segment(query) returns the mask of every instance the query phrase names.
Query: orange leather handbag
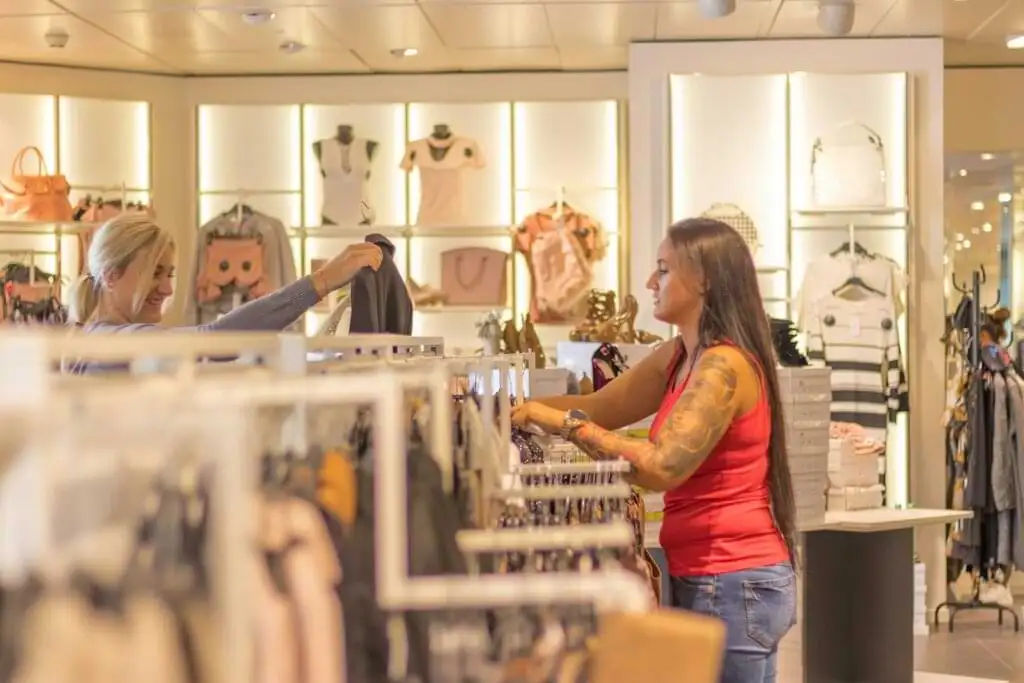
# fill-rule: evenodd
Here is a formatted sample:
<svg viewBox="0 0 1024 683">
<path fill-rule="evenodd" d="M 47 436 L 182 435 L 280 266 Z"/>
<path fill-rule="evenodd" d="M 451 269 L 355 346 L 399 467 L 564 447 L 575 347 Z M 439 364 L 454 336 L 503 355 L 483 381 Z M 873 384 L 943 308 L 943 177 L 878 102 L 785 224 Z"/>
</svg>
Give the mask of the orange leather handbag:
<svg viewBox="0 0 1024 683">
<path fill-rule="evenodd" d="M 0 184 L 5 192 L 2 201 L 3 212 L 8 216 L 24 220 L 45 221 L 72 221 L 73 210 L 69 199 L 70 187 L 65 177 L 61 175 L 49 175 L 43 155 L 37 147 L 30 146 L 20 149 L 13 162 L 10 179 Z M 25 159 L 28 154 L 33 154 L 37 161 L 37 174 L 27 175 L 23 167 Z"/>
</svg>

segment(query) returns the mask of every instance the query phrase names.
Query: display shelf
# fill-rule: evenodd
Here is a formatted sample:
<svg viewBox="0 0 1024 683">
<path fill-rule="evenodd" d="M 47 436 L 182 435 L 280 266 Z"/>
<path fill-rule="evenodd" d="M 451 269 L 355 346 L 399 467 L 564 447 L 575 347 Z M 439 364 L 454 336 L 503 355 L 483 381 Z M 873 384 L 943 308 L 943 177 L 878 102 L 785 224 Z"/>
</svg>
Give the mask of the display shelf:
<svg viewBox="0 0 1024 683">
<path fill-rule="evenodd" d="M 515 226 L 529 214 L 561 201 L 600 220 L 609 241 L 606 259 L 594 265 L 594 286 L 621 291 L 624 269 L 618 254 L 627 254 L 622 200 L 619 103 L 614 101 L 573 102 L 403 103 L 333 106 L 315 104 L 223 106 L 199 105 L 198 116 L 200 224 L 240 200 L 286 222 L 299 273 L 308 272 L 310 259 L 326 257 L 374 231 L 393 240 L 402 272 L 422 285 L 440 286 L 440 254 L 447 250 L 477 246 L 512 252 Z M 471 139 L 484 165 L 472 164 L 462 172 L 464 210 L 458 220 L 417 225 L 420 202 L 420 169 L 408 173 L 400 167 L 409 143 L 430 135 L 438 124 L 445 124 L 455 137 Z M 363 195 L 375 214 L 373 225 L 323 224 L 325 186 L 338 180 L 325 180 L 315 146 L 351 133 L 354 138 L 376 142 Z M 435 330 L 462 347 L 479 347 L 475 324 L 492 306 L 450 306 L 416 311 L 414 325 L 419 334 Z M 508 272 L 506 316 L 519 320 L 529 306 L 529 273 L 522 255 L 516 255 Z M 233 168 L 249 162 L 252 139 L 259 139 L 268 150 L 270 168 L 255 170 Z M 538 331 L 547 346 L 567 337 L 569 326 L 539 326 Z M 340 151 L 332 161 L 343 162 Z"/>
<path fill-rule="evenodd" d="M 69 200 L 73 204 L 89 193 L 149 203 L 152 195 L 151 182 L 150 107 L 148 102 L 58 96 L 54 95 L 2 94 L 0 98 L 0 171 L 5 178 L 10 174 L 10 162 L 23 146 L 35 146 L 40 150 L 50 174 L 64 174 L 71 188 Z M 36 266 L 60 276 L 66 283 L 78 274 L 80 256 L 78 232 L 98 226 L 74 221 L 48 221 L 4 220 L 0 216 L 0 262 L 33 260 Z M 25 171 L 31 174 L 38 172 L 34 162 L 26 161 Z"/>
</svg>

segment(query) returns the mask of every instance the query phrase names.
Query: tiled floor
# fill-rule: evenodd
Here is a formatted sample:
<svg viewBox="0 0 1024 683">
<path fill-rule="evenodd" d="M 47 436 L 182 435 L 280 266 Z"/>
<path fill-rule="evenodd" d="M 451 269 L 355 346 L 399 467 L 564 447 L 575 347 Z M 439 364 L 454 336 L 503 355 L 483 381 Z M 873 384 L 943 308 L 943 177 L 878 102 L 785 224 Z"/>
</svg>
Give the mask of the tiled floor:
<svg viewBox="0 0 1024 683">
<path fill-rule="evenodd" d="M 1011 624 L 998 627 L 994 613 L 986 612 L 973 613 L 962 613 L 957 616 L 954 634 L 944 630 L 916 638 L 915 647 L 915 667 L 918 671 L 963 678 L 924 678 L 914 683 L 1024 683 L 1024 631 L 1015 634 Z"/>
</svg>

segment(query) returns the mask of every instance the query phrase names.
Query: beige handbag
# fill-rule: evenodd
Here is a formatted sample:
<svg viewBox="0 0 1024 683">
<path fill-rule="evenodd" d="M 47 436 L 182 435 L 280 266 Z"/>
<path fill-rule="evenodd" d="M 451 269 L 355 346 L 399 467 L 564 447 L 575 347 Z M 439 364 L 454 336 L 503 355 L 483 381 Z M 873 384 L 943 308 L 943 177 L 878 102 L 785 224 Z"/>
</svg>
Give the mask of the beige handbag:
<svg viewBox="0 0 1024 683">
<path fill-rule="evenodd" d="M 865 124 L 855 121 L 851 121 L 839 125 L 829 133 L 816 139 L 813 145 L 811 164 L 812 196 L 814 206 L 818 208 L 878 208 L 887 206 L 885 154 L 881 136 Z"/>
<path fill-rule="evenodd" d="M 572 237 L 566 228 L 537 234 L 530 247 L 530 262 L 533 273 L 533 284 L 538 316 L 537 323 L 569 322 L 586 315 L 587 301 L 593 277 L 591 264 L 586 258 L 579 243 Z"/>
<path fill-rule="evenodd" d="M 3 213 L 9 216 L 24 220 L 41 221 L 72 221 L 73 210 L 69 198 L 70 186 L 63 175 L 49 175 L 43 155 L 37 147 L 30 146 L 20 149 L 13 162 L 10 179 L 0 183 L 5 193 L 2 199 Z M 27 175 L 23 167 L 26 155 L 31 153 L 36 157 L 38 170 L 35 175 Z"/>
<path fill-rule="evenodd" d="M 481 247 L 465 247 L 442 252 L 441 292 L 447 297 L 445 303 L 449 305 L 506 307 L 508 303 L 507 290 L 507 265 L 509 254 L 504 251 Z"/>
</svg>

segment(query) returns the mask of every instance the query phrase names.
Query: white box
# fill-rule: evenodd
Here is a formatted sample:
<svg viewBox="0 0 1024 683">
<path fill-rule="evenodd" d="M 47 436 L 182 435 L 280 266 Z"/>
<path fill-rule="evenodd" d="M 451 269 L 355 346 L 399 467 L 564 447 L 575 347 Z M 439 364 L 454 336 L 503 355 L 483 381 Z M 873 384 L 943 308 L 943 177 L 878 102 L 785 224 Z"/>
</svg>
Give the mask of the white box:
<svg viewBox="0 0 1024 683">
<path fill-rule="evenodd" d="M 568 393 L 568 381 L 569 371 L 564 368 L 549 368 L 545 369 L 535 369 L 527 371 L 527 386 L 529 390 L 526 394 L 529 399 L 533 399 L 554 396 L 562 396 Z"/>
<path fill-rule="evenodd" d="M 827 496 L 827 508 L 831 511 L 847 511 L 882 508 L 884 487 L 880 485 L 870 487 L 858 488 L 849 487 L 840 489 L 829 489 Z"/>
<path fill-rule="evenodd" d="M 788 424 L 798 425 L 802 423 L 808 423 L 829 422 L 831 414 L 831 405 L 829 400 L 813 400 L 809 401 L 796 401 L 783 403 L 783 420 Z"/>
<path fill-rule="evenodd" d="M 585 375 L 593 380 L 592 357 L 601 344 L 596 342 L 582 342 L 558 341 L 556 348 L 556 361 L 557 367 L 566 369 L 576 375 L 579 380 Z M 635 344 L 615 344 L 615 346 L 623 356 L 628 367 L 632 367 L 653 352 L 655 346 Z"/>
<path fill-rule="evenodd" d="M 870 487 L 878 484 L 878 457 L 873 455 L 869 456 L 857 455 L 851 442 L 844 439 L 831 439 L 830 444 L 830 449 L 828 457 L 828 476 L 830 485 L 834 488 L 839 489 L 847 487 Z"/>
<path fill-rule="evenodd" d="M 831 369 L 826 367 L 778 367 L 777 374 L 779 381 L 781 398 L 784 403 L 792 403 L 796 402 L 805 403 L 823 402 L 827 404 L 831 404 Z"/>
</svg>

